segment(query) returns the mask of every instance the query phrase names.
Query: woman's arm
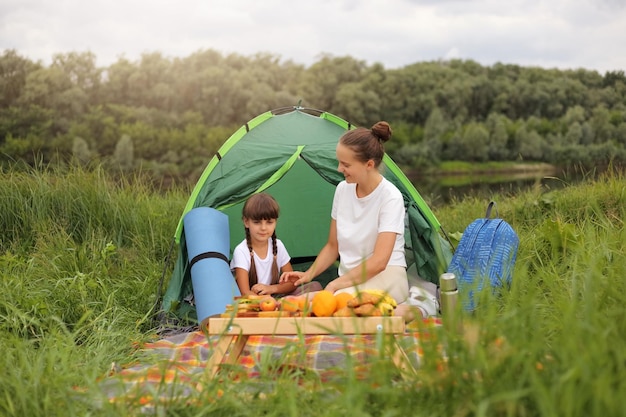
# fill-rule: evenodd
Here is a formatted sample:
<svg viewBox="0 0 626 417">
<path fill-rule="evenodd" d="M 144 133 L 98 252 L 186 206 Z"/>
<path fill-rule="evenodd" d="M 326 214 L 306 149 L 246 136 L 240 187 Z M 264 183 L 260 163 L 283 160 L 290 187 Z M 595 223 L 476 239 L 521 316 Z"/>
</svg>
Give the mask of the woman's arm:
<svg viewBox="0 0 626 417">
<path fill-rule="evenodd" d="M 336 225 L 336 220 L 331 219 L 329 234 L 327 242 L 321 250 L 313 263 L 306 272 L 301 272 L 297 271 L 282 273 L 280 280 L 282 282 L 292 281 L 297 286 L 312 281 L 317 276 L 323 272 L 338 259 L 338 247 Z"/>
<path fill-rule="evenodd" d="M 373 254 L 358 266 L 332 281 L 326 287 L 327 290 L 334 292 L 340 289 L 349 287 L 363 283 L 386 269 L 394 247 L 397 234 L 393 232 L 380 232 L 377 236 Z"/>
</svg>

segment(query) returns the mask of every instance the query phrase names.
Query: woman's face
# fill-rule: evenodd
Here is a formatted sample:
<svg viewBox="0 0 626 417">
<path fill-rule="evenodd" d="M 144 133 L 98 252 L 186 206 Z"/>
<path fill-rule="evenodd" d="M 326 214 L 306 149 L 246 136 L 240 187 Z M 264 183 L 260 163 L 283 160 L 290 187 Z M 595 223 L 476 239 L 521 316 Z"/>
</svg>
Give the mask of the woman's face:
<svg viewBox="0 0 626 417">
<path fill-rule="evenodd" d="M 349 183 L 358 183 L 363 181 L 366 177 L 369 166 L 373 166 L 373 161 L 362 162 L 356 158 L 355 153 L 352 149 L 339 143 L 336 149 L 336 155 L 338 162 L 338 171 L 344 175 L 345 180 Z"/>
</svg>

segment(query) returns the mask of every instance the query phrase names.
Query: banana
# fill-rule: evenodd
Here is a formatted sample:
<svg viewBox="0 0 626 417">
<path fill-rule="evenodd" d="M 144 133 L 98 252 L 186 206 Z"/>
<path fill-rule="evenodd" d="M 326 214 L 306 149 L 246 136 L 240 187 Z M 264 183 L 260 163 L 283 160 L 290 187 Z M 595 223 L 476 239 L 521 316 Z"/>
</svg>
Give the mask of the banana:
<svg viewBox="0 0 626 417">
<path fill-rule="evenodd" d="M 394 307 L 392 304 L 384 302 L 380 302 L 377 307 L 384 317 L 385 316 L 392 316 L 394 313 Z"/>
</svg>

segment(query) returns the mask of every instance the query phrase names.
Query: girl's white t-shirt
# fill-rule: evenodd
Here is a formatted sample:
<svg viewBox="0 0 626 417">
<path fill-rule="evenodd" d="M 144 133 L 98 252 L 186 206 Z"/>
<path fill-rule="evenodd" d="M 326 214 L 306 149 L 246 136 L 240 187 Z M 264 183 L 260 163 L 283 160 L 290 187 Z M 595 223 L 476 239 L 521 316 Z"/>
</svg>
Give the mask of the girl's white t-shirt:
<svg viewBox="0 0 626 417">
<path fill-rule="evenodd" d="M 405 213 L 404 201 L 401 193 L 393 184 L 383 177 L 382 181 L 373 192 L 362 198 L 358 198 L 356 192 L 356 184 L 343 181 L 338 184 L 335 191 L 331 215 L 336 222 L 338 247 L 340 257 L 339 274 L 342 275 L 359 265 L 373 254 L 378 233 L 385 232 L 393 232 L 397 234 L 393 250 L 387 266 L 406 266 L 404 247 L 405 242 L 404 237 Z"/>
<path fill-rule="evenodd" d="M 269 285 L 271 284 L 271 270 L 273 262 L 272 238 L 268 238 L 268 251 L 263 260 L 254 252 L 254 256 L 258 283 Z M 240 268 L 250 271 L 251 261 L 249 249 L 245 238 L 240 244 L 235 247 L 230 265 L 231 269 Z M 284 245 L 280 239 L 277 239 L 277 263 L 279 270 L 290 261 L 290 257 Z"/>
</svg>

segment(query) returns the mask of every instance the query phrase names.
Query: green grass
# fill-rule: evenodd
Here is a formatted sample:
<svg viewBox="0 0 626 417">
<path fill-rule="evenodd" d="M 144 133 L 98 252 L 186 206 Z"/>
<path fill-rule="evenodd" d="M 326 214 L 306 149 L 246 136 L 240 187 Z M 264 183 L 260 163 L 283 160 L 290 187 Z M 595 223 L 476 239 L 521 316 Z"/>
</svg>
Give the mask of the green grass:
<svg viewBox="0 0 626 417">
<path fill-rule="evenodd" d="M 497 196 L 499 214 L 515 228 L 521 239 L 512 289 L 497 296 L 481 293 L 481 307 L 473 317 L 464 317 L 466 335 L 461 338 L 440 328 L 435 338 L 424 341 L 424 362 L 418 373 L 401 378 L 386 354 L 374 360 L 368 379 L 362 381 L 349 367 L 334 380 L 323 384 L 314 376 L 276 373 L 276 363 L 265 357 L 260 378 L 234 383 L 224 380 L 199 380 L 205 389 L 156 410 L 157 415 L 300 416 L 621 416 L 626 408 L 626 319 L 626 238 L 623 221 L 626 217 L 626 178 L 615 174 L 558 191 L 539 189 L 515 197 Z M 133 345 L 156 337 L 151 312 L 177 221 L 189 194 L 180 190 L 160 195 L 141 183 L 112 182 L 100 169 L 63 172 L 5 172 L 0 179 L 0 347 L 3 374 L 0 380 L 0 416 L 114 416 L 139 415 L 143 409 L 139 403 L 109 404 L 102 395 L 101 384 L 112 362 L 127 364 L 140 359 Z M 461 232 L 473 219 L 483 216 L 487 201 L 470 199 L 440 208 L 436 215 L 449 233 Z M 441 346 L 447 352 L 447 362 L 442 361 Z"/>
<path fill-rule="evenodd" d="M 502 172 L 506 173 L 523 172 L 553 172 L 555 167 L 549 164 L 536 162 L 519 162 L 507 161 L 503 162 L 499 161 L 477 162 L 453 161 L 442 161 L 436 169 L 432 171 L 440 175 L 461 174 Z"/>
</svg>

